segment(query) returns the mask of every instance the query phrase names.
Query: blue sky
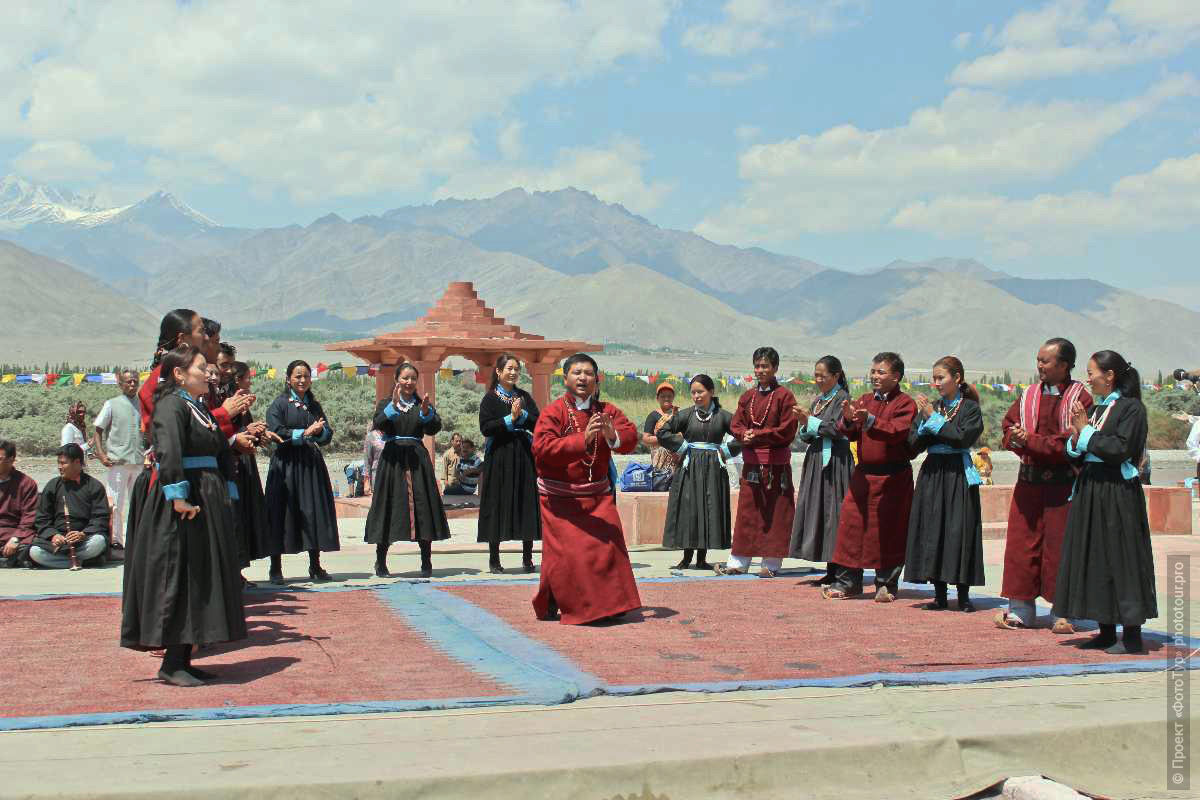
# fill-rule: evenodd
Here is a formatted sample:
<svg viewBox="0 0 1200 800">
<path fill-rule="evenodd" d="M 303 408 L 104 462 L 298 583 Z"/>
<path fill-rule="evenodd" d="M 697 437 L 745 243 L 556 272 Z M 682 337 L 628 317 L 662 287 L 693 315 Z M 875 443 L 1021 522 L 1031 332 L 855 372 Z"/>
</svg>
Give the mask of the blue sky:
<svg viewBox="0 0 1200 800">
<path fill-rule="evenodd" d="M 719 242 L 763 246 L 841 268 L 868 269 L 898 258 L 973 257 L 1016 274 L 1088 276 L 1200 306 L 1200 279 L 1191 256 L 1200 249 L 1200 7 L 1194 0 L 1057 0 L 1027 3 L 956 0 L 739 0 L 688 3 L 669 0 L 410 2 L 396 6 L 314 1 L 300 5 L 266 0 L 257 4 L 117 2 L 103 10 L 31 3 L 0 36 L 0 170 L 129 202 L 162 186 L 223 224 L 254 226 L 306 223 L 332 210 L 349 217 L 452 196 L 488 196 L 515 185 L 547 190 L 573 184 L 673 228 L 694 230 Z"/>
</svg>

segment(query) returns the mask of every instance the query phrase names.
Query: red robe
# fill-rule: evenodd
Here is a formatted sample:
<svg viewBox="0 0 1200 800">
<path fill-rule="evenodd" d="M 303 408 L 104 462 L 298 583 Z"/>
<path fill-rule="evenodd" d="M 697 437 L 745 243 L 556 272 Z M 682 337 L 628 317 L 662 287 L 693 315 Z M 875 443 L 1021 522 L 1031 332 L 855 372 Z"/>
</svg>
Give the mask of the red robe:
<svg viewBox="0 0 1200 800">
<path fill-rule="evenodd" d="M 875 422 L 867 429 L 843 418 L 837 426 L 851 441 L 858 443 L 858 461 L 852 474 L 850 485 L 842 504 L 833 563 L 855 569 L 887 570 L 903 564 L 905 560 L 909 518 L 914 488 L 908 437 L 917 408 L 915 402 L 897 387 L 882 400 L 876 399 L 874 391 L 861 396 L 856 404 L 875 416 Z M 885 465 L 890 465 L 894 472 L 881 474 Z"/>
<path fill-rule="evenodd" d="M 790 446 L 797 433 L 798 423 L 795 413 L 796 398 L 788 388 L 777 385 L 770 393 L 762 393 L 757 386 L 742 394 L 730 424 L 730 434 L 743 442 L 742 455 L 744 466 L 739 488 L 738 506 L 733 535 L 731 553 L 742 557 L 782 558 L 789 555 L 791 534 L 795 515 L 795 492 L 792 477 Z M 744 439 L 744 435 L 753 429 L 755 435 L 748 443 Z"/>
<path fill-rule="evenodd" d="M 583 624 L 640 608 L 642 603 L 636 586 L 609 477 L 612 450 L 602 436 L 597 439 L 594 461 L 590 466 L 585 463 L 586 450 L 583 432 L 598 406 L 611 415 L 618 438 L 617 453 L 632 453 L 638 442 L 637 429 L 615 405 L 595 402 L 585 411 L 575 409 L 572 396 L 565 394 L 542 411 L 534 430 L 533 451 L 539 482 L 539 502 L 543 529 L 540 586 L 532 604 L 538 619 L 549 619 L 551 600 L 559 607 L 562 624 Z M 604 484 L 580 491 L 580 496 L 561 496 L 547 493 L 567 489 L 559 484 L 591 484 Z M 573 415 L 575 426 L 573 431 L 567 415 Z"/>
<path fill-rule="evenodd" d="M 1001 595 L 1009 599 L 1031 601 L 1040 596 L 1049 602 L 1053 601 L 1072 488 L 1072 483 L 1036 483 L 1018 478 L 1013 493 L 1008 519 Z M 1060 429 L 1059 410 L 1061 395 L 1042 395 L 1039 409 L 1036 432 L 1030 432 L 1024 449 L 1011 443 L 1011 429 L 1020 423 L 1022 396 L 1012 404 L 1003 421 L 1003 447 L 1019 454 L 1023 465 L 1038 467 L 1061 467 L 1069 464 L 1065 451 L 1065 443 L 1071 431 Z M 1092 406 L 1091 394 L 1085 390 L 1078 397 L 1086 410 Z M 1065 391 L 1069 384 L 1062 384 L 1060 392 Z"/>
<path fill-rule="evenodd" d="M 0 484 L 0 549 L 14 537 L 18 539 L 20 546 L 31 546 L 35 537 L 35 520 L 39 493 L 37 484 L 33 479 L 21 471 L 14 469 L 8 481 Z"/>
</svg>

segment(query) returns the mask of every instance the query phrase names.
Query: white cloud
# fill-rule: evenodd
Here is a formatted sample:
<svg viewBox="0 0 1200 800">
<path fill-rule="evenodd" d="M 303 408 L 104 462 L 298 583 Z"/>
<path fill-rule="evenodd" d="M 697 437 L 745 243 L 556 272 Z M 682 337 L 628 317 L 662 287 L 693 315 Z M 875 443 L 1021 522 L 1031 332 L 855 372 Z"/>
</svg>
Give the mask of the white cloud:
<svg viewBox="0 0 1200 800">
<path fill-rule="evenodd" d="M 722 18 L 717 22 L 694 25 L 685 30 L 682 39 L 683 46 L 709 56 L 733 56 L 775 47 L 790 39 L 822 35 L 855 23 L 863 10 L 865 0 L 728 0 L 722 10 Z"/>
<path fill-rule="evenodd" d="M 769 68 L 765 63 L 756 62 L 740 70 L 713 70 L 703 77 L 693 75 L 689 76 L 689 81 L 698 84 L 705 84 L 723 87 L 735 86 L 768 76 Z"/>
<path fill-rule="evenodd" d="M 505 125 L 498 137 L 498 148 L 503 158 L 510 161 L 520 158 L 523 151 L 521 136 L 525 126 L 522 122 L 514 120 Z"/>
<path fill-rule="evenodd" d="M 280 188 L 302 202 L 427 186 L 432 179 L 477 161 L 474 131 L 481 121 L 506 115 L 517 97 L 538 84 L 568 84 L 661 52 L 660 36 L 675 0 L 607 0 L 600 2 L 553 0 L 477 0 L 468 10 L 436 0 L 412 0 L 403 4 L 346 3 L 339 0 L 179 3 L 120 0 L 102 6 L 51 1 L 22 5 L 0 25 L 0 138 L 30 141 L 120 141 L 136 150 L 182 164 L 209 164 L 258 186 Z M 30 100 L 27 119 L 19 110 Z"/>
<path fill-rule="evenodd" d="M 1169 76 L 1137 98 L 1106 104 L 1061 101 L 1019 104 L 988 90 L 956 89 L 939 106 L 917 109 L 904 126 L 866 131 L 851 125 L 836 126 L 819 134 L 752 146 L 739 157 L 739 175 L 746 183 L 740 199 L 701 221 L 696 231 L 717 240 L 767 244 L 785 244 L 796 231 L 822 232 L 876 229 L 890 221 L 899 208 L 938 195 L 984 190 L 1022 180 L 1041 180 L 1059 175 L 1089 155 L 1099 144 L 1170 99 L 1197 93 L 1197 80 L 1186 76 Z"/>
<path fill-rule="evenodd" d="M 998 252 L 1017 254 L 1050 248 L 1060 251 L 1077 249 L 1099 235 L 1121 235 L 1195 229 L 1200 225 L 1200 152 L 1188 157 L 1165 160 L 1149 172 L 1127 176 L 1115 182 L 1107 193 L 1077 192 L 1062 194 L 1042 194 L 1023 200 L 992 194 L 967 194 L 949 195 L 912 203 L 900 210 L 890 223 L 895 227 L 947 236 L 980 235 Z"/>
<path fill-rule="evenodd" d="M 96 156 L 86 144 L 68 140 L 38 141 L 12 160 L 12 165 L 17 172 L 29 178 L 47 182 L 73 181 L 85 183 L 112 170 L 113 164 Z"/>
<path fill-rule="evenodd" d="M 435 197 L 476 198 L 493 196 L 511 188 L 520 187 L 530 191 L 551 191 L 571 187 L 584 189 L 609 202 L 620 203 L 632 211 L 643 213 L 651 212 L 661 204 L 671 190 L 671 185 L 660 182 L 647 182 L 642 172 L 642 165 L 649 157 L 638 142 L 621 137 L 604 148 L 564 148 L 558 152 L 552 165 L 482 164 L 458 172 L 435 191 Z"/>
<path fill-rule="evenodd" d="M 952 42 L 954 48 L 960 51 L 964 50 L 969 46 L 972 39 L 972 32 L 962 32 L 955 36 Z"/>
<path fill-rule="evenodd" d="M 1112 0 L 1101 13 L 1092 14 L 1087 0 L 1052 0 L 1038 9 L 1019 12 L 1011 18 L 997 35 L 985 39 L 997 47 L 997 51 L 957 66 L 950 77 L 952 82 L 965 85 L 999 86 L 1039 79 L 1105 71 L 1174 55 L 1200 42 L 1200 3 L 1193 0 Z"/>
<path fill-rule="evenodd" d="M 740 125 L 734 129 L 734 134 L 736 138 L 743 142 L 748 142 L 757 139 L 761 134 L 761 128 L 750 125 Z"/>
</svg>

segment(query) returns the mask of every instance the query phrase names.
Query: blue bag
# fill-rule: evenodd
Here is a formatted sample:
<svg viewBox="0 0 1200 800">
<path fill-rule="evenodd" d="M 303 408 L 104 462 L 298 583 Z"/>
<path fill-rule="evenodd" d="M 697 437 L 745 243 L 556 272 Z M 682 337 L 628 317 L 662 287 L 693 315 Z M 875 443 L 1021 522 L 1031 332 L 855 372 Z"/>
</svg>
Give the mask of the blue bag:
<svg viewBox="0 0 1200 800">
<path fill-rule="evenodd" d="M 628 492 L 653 491 L 653 468 L 647 464 L 631 463 L 625 469 L 620 478 L 619 483 L 620 490 Z"/>
</svg>

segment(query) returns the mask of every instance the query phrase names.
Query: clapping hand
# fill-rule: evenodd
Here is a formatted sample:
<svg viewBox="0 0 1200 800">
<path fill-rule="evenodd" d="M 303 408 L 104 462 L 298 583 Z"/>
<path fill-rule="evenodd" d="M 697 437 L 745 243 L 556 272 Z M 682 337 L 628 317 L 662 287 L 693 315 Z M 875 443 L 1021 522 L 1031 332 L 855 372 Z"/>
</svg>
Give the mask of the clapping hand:
<svg viewBox="0 0 1200 800">
<path fill-rule="evenodd" d="M 1021 425 L 1016 425 L 1010 429 L 1010 446 L 1021 448 L 1025 447 L 1028 442 L 1028 433 Z"/>
<path fill-rule="evenodd" d="M 869 412 L 865 408 L 860 406 L 852 400 L 844 405 L 843 415 L 846 420 L 853 423 L 862 424 L 866 422 L 869 416 Z"/>
<path fill-rule="evenodd" d="M 605 425 L 601 414 L 596 414 L 590 418 L 584 433 L 586 445 L 590 445 L 599 434 L 604 431 Z"/>
<path fill-rule="evenodd" d="M 515 421 L 519 418 L 523 410 L 523 403 L 522 398 L 518 395 L 513 401 L 511 408 L 511 418 Z"/>
<path fill-rule="evenodd" d="M 1071 420 L 1072 426 L 1077 434 L 1083 430 L 1083 428 L 1087 426 L 1089 421 L 1087 413 L 1083 406 L 1079 401 L 1075 401 L 1072 405 L 1071 410 Z"/>
<path fill-rule="evenodd" d="M 313 422 L 304 432 L 304 437 L 317 437 L 322 433 L 325 427 L 325 421 L 323 417 Z"/>
<path fill-rule="evenodd" d="M 919 414 L 926 419 L 932 415 L 933 411 L 933 406 L 927 396 L 918 394 L 915 399 Z"/>
<path fill-rule="evenodd" d="M 422 395 L 420 411 L 422 416 L 428 416 L 431 408 L 431 403 L 429 394 Z"/>
<path fill-rule="evenodd" d="M 795 406 L 794 411 L 800 428 L 804 428 L 808 424 L 809 414 L 807 410 L 802 407 L 798 402 Z"/>
<path fill-rule="evenodd" d="M 225 400 L 221 407 L 232 417 L 237 417 L 251 408 L 256 400 L 255 396 L 240 389 L 235 395 Z"/>
<path fill-rule="evenodd" d="M 597 415 L 602 420 L 602 430 L 606 442 L 614 441 L 618 438 L 612 418 L 608 413 L 602 413 Z"/>
</svg>

